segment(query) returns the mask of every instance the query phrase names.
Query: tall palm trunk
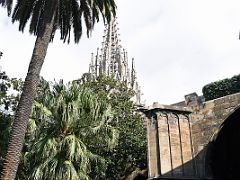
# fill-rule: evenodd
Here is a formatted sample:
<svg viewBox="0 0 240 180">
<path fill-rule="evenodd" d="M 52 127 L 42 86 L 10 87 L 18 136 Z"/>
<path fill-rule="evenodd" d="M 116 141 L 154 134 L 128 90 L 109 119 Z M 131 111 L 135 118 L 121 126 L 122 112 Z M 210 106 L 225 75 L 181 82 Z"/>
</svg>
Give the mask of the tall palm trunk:
<svg viewBox="0 0 240 180">
<path fill-rule="evenodd" d="M 37 36 L 30 63 L 28 70 L 27 76 L 26 76 L 21 96 L 15 116 L 14 122 L 12 128 L 11 135 L 9 143 L 6 157 L 5 162 L 3 167 L 1 179 L 4 180 L 14 180 L 16 175 L 17 170 L 24 141 L 29 117 L 31 112 L 32 106 L 36 93 L 37 88 L 39 81 L 40 73 L 47 51 L 48 46 L 50 41 L 53 29 L 54 23 L 55 9 L 52 13 L 48 14 L 48 18 L 51 17 L 50 19 L 44 27 L 42 33 Z"/>
</svg>

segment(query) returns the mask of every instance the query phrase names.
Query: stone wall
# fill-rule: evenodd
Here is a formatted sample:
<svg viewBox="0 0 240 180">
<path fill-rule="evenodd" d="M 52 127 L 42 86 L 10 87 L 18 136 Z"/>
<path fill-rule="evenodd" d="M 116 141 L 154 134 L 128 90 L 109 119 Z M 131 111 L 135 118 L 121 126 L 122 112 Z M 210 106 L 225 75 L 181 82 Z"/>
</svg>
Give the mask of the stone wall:
<svg viewBox="0 0 240 180">
<path fill-rule="evenodd" d="M 196 92 L 185 96 L 185 102 L 189 107 L 171 106 L 162 105 L 155 103 L 150 107 L 140 110 L 146 114 L 148 149 L 148 166 L 149 178 L 158 178 L 163 177 L 167 178 L 176 177 L 188 179 L 211 178 L 211 172 L 208 166 L 208 157 L 207 155 L 211 145 L 211 141 L 217 133 L 222 123 L 233 110 L 240 105 L 240 93 L 234 94 L 210 101 L 202 102 L 202 97 L 201 99 L 197 97 Z"/>
<path fill-rule="evenodd" d="M 198 176 L 202 177 L 203 176 L 207 176 L 205 177 L 211 176 L 208 166 L 207 151 L 210 144 L 209 144 L 217 134 L 219 130 L 221 125 L 231 112 L 240 105 L 240 93 L 230 95 L 203 103 L 203 106 L 193 108 L 193 112 L 191 113 L 191 117 L 193 144 L 193 149 L 198 171 Z"/>
<path fill-rule="evenodd" d="M 147 126 L 148 134 L 147 132 L 148 148 L 148 161 L 149 177 L 155 178 L 164 177 L 195 177 L 195 170 L 194 165 L 191 161 L 193 158 L 192 139 L 190 121 L 189 116 L 190 112 L 187 108 L 173 107 L 154 104 L 154 106 L 144 110 L 146 116 Z"/>
</svg>

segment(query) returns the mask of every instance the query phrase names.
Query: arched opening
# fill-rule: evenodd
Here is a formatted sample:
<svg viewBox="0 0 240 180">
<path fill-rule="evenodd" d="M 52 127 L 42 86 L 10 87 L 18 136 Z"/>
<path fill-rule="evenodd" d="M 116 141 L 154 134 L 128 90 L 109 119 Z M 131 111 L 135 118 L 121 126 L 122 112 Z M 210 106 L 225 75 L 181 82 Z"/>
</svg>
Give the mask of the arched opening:
<svg viewBox="0 0 240 180">
<path fill-rule="evenodd" d="M 209 162 L 214 179 L 219 180 L 240 180 L 240 125 L 240 107 L 238 107 L 223 123 L 220 130 L 212 144 L 212 145 Z"/>
</svg>

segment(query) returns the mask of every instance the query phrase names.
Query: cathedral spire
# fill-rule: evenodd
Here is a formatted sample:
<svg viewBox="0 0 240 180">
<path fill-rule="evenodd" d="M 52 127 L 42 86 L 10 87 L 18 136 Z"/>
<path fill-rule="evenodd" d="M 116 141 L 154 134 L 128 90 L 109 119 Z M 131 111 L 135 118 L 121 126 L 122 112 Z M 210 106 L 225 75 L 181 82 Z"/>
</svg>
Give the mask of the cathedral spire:
<svg viewBox="0 0 240 180">
<path fill-rule="evenodd" d="M 105 26 L 102 45 L 101 50 L 97 49 L 97 52 L 95 61 L 92 59 L 94 59 L 92 54 L 91 64 L 90 62 L 89 72 L 92 74 L 93 78 L 91 79 L 95 79 L 101 74 L 112 77 L 118 81 L 126 83 L 128 87 L 133 89 L 135 93 L 136 94 L 134 99 L 135 103 L 140 104 L 140 100 L 138 101 L 135 100 L 140 99 L 140 90 L 136 80 L 136 71 L 134 61 L 134 59 L 132 59 L 132 67 L 128 68 L 128 54 L 126 50 L 122 48 L 121 44 L 119 43 L 121 42 L 119 37 L 120 35 L 118 32 L 119 28 L 117 28 L 118 23 L 116 18 L 112 19 L 110 24 L 106 25 Z"/>
</svg>

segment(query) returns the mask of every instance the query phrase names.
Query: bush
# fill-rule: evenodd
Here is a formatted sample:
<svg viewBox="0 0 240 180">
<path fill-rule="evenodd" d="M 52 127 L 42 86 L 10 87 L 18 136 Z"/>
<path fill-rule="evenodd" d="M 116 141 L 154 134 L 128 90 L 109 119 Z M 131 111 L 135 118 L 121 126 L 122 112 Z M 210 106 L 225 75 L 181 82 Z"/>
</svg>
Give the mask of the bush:
<svg viewBox="0 0 240 180">
<path fill-rule="evenodd" d="M 233 94 L 239 92 L 240 92 L 240 74 L 235 76 L 234 76 L 231 78 L 230 79 L 228 78 L 222 80 L 216 81 L 212 83 L 205 85 L 202 90 L 203 94 L 204 97 L 206 101 L 222 97 L 228 95 Z"/>
</svg>

